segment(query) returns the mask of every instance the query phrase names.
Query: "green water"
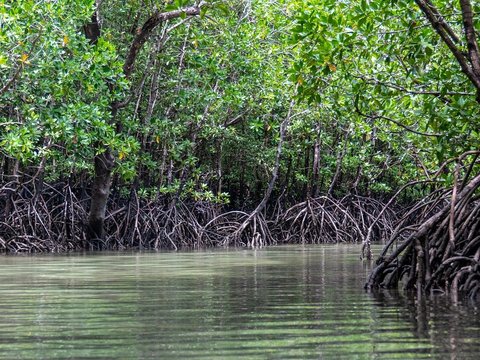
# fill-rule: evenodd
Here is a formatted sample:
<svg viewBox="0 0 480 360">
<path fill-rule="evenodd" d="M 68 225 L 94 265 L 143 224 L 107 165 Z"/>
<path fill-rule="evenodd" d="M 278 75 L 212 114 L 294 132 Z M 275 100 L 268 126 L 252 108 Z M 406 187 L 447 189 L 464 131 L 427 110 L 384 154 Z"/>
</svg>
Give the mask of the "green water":
<svg viewBox="0 0 480 360">
<path fill-rule="evenodd" d="M 471 304 L 452 303 L 446 296 L 439 296 L 427 302 L 417 302 L 399 294 L 383 292 L 375 295 L 365 293 L 362 288 L 369 266 L 358 260 L 359 246 L 331 245 L 311 247 L 275 247 L 257 250 L 220 250 L 193 252 L 48 256 L 0 257 L 0 359 L 187 359 L 400 359 L 409 358 L 480 359 L 480 309 Z"/>
</svg>

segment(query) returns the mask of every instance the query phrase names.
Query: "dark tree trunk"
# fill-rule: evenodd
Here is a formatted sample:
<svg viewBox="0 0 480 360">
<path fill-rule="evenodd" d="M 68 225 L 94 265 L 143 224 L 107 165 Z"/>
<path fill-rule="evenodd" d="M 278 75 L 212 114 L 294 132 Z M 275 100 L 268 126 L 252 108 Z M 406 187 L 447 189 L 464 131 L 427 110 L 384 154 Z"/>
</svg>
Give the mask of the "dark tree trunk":
<svg viewBox="0 0 480 360">
<path fill-rule="evenodd" d="M 101 34 L 100 32 L 100 28 L 99 23 L 97 17 L 97 12 L 96 12 L 92 15 L 91 22 L 87 24 L 83 27 L 86 38 L 89 39 L 91 44 L 96 44 Z"/>
<path fill-rule="evenodd" d="M 111 179 L 112 170 L 114 166 L 114 157 L 108 150 L 105 152 L 94 157 L 95 177 L 92 190 L 92 194 L 89 218 L 88 220 L 87 235 L 88 239 L 91 240 L 98 239 L 103 240 L 105 236 L 104 224 L 107 202 L 110 191 Z"/>
<path fill-rule="evenodd" d="M 103 240 L 105 235 L 104 224 L 108 196 L 110 191 L 111 177 L 111 173 L 114 164 L 114 160 L 109 150 L 94 157 L 94 180 L 92 188 L 90 210 L 87 227 L 87 240 L 90 242 L 96 239 Z M 97 15 L 97 8 L 89 23 L 84 26 L 85 36 L 89 39 L 91 44 L 96 44 L 101 33 Z"/>
</svg>

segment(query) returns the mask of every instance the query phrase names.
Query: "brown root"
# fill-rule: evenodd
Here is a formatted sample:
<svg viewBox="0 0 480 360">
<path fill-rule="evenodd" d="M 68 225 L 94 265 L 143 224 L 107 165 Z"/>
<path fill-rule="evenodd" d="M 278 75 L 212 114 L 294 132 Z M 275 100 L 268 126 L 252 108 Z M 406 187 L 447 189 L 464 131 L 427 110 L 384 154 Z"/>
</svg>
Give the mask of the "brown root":
<svg viewBox="0 0 480 360">
<path fill-rule="evenodd" d="M 360 196 L 350 195 L 339 200 L 326 196 L 311 198 L 290 208 L 276 220 L 278 231 L 283 242 L 308 244 L 323 243 L 354 242 L 362 241 L 370 232 L 370 237 L 376 240 L 382 240 L 391 233 L 394 213 L 391 209 L 382 210 L 386 206 L 378 201 Z"/>
<path fill-rule="evenodd" d="M 107 216 L 108 233 L 111 234 L 108 239 L 108 248 L 119 249 L 133 248 L 148 249 L 155 249 L 164 248 L 177 250 L 179 248 L 197 248 L 216 245 L 209 242 L 204 235 L 204 228 L 203 224 L 215 217 L 220 209 L 218 205 L 206 202 L 196 202 L 188 203 L 178 200 L 172 202 L 165 198 L 158 198 L 150 202 L 140 201 L 135 192 L 133 198 L 124 206 Z"/>
<path fill-rule="evenodd" d="M 270 224 L 264 219 L 262 214 L 258 212 L 247 213 L 239 211 L 232 211 L 218 216 L 207 223 L 204 229 L 204 238 L 208 239 L 208 243 L 217 245 L 226 246 L 261 247 L 277 243 L 275 242 L 270 229 Z"/>
<path fill-rule="evenodd" d="M 464 293 L 473 298 L 480 296 L 480 202 L 475 194 L 480 187 L 480 174 L 470 181 L 464 184 L 463 188 L 457 192 L 453 189 L 437 192 L 414 206 L 401 221 L 393 232 L 374 268 L 365 286 L 369 289 L 377 287 L 397 287 L 403 281 L 404 289 L 415 289 L 419 291 L 448 291 L 453 294 Z"/>
<path fill-rule="evenodd" d="M 3 211 L 0 218 L 0 251 L 13 253 L 24 252 L 63 252 L 83 248 L 85 241 L 84 226 L 81 220 L 85 219 L 86 213 L 81 201 L 69 185 L 60 183 L 55 186 L 45 185 L 42 194 L 35 193 L 27 187 L 12 183 L 4 186 L 0 191 L 0 197 L 3 207 Z"/>
</svg>

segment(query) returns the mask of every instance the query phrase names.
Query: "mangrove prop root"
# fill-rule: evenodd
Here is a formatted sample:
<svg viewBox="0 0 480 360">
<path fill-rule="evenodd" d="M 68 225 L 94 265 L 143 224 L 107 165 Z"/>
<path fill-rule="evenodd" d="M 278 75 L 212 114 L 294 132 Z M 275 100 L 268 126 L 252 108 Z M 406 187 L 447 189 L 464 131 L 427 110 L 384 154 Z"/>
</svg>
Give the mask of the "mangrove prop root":
<svg viewBox="0 0 480 360">
<path fill-rule="evenodd" d="M 458 190 L 446 189 L 436 191 L 406 210 L 397 210 L 391 203 L 384 204 L 374 199 L 351 195 L 338 199 L 327 196 L 312 198 L 276 213 L 275 218 L 266 218 L 263 211 L 224 211 L 221 205 L 204 201 L 176 200 L 165 196 L 149 200 L 141 199 L 134 190 L 128 199 L 111 199 L 105 221 L 106 238 L 102 240 L 88 240 L 85 232 L 89 203 L 82 188 L 73 186 L 66 182 L 51 184 L 43 183 L 39 190 L 30 183 L 25 185 L 13 181 L 0 187 L 0 252 L 18 253 L 23 252 L 62 252 L 86 249 L 176 249 L 186 247 L 238 246 L 259 247 L 280 243 L 300 243 L 305 244 L 349 242 L 363 242 L 364 256 L 368 258 L 369 247 L 365 245 L 371 240 L 382 241 L 386 243 L 366 284 L 366 288 L 402 286 L 419 291 L 441 291 L 463 292 L 474 298 L 480 295 L 480 202 L 478 194 L 480 175 L 468 181 L 456 181 Z"/>
<path fill-rule="evenodd" d="M 85 218 L 85 208 L 72 189 L 68 184 L 58 184 L 54 186 L 45 184 L 41 195 L 34 193 L 31 189 L 12 182 L 0 188 L 0 200 L 2 211 L 0 215 L 0 251 L 13 253 L 24 252 L 61 252 L 79 249 L 84 246 L 85 241 L 83 225 L 80 221 Z"/>
<path fill-rule="evenodd" d="M 393 230 L 392 225 L 396 217 L 395 212 L 377 200 L 356 196 L 349 196 L 339 199 L 324 196 L 313 198 L 277 213 L 274 219 L 265 218 L 263 211 L 224 211 L 221 205 L 203 201 L 193 201 L 159 197 L 149 200 L 141 199 L 133 189 L 128 199 L 110 199 L 105 221 L 105 240 L 89 239 L 86 235 L 89 202 L 80 186 L 74 187 L 67 182 L 51 185 L 44 183 L 38 192 L 32 187 L 12 182 L 0 187 L 0 252 L 61 252 L 79 250 L 99 250 L 103 249 L 118 250 L 133 248 L 146 249 L 225 246 L 238 246 L 259 247 L 280 243 L 305 243 L 354 242 L 363 240 L 370 228 L 370 236 L 376 240 L 385 239 Z M 468 247 L 475 248 L 475 240 Z"/>
<path fill-rule="evenodd" d="M 367 236 L 375 240 L 383 240 L 393 231 L 392 226 L 395 222 L 396 214 L 391 208 L 386 208 L 380 201 L 355 195 L 350 195 L 338 200 L 328 196 L 311 198 L 288 209 L 276 219 L 276 225 L 278 236 L 283 242 L 308 244 L 323 243 L 355 242 L 364 240 Z"/>
<path fill-rule="evenodd" d="M 397 288 L 402 281 L 405 289 L 415 289 L 419 291 L 446 291 L 454 294 L 463 293 L 472 298 L 480 297 L 480 201 L 475 195 L 480 186 L 480 174 L 468 182 L 464 182 L 461 188 L 435 193 L 415 206 L 399 224 L 392 234 L 374 268 L 365 286 L 368 289 L 379 287 Z M 409 275 L 406 280 L 403 275 Z"/>
</svg>

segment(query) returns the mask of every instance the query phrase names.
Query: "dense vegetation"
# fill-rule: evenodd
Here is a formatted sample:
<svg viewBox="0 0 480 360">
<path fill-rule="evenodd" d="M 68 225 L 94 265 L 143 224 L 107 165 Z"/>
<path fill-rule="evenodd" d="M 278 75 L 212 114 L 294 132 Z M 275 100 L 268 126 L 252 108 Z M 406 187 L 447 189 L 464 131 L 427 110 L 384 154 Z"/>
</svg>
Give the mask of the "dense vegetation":
<svg viewBox="0 0 480 360">
<path fill-rule="evenodd" d="M 282 242 L 322 242 L 361 241 L 364 245 L 363 257 L 370 257 L 371 240 L 388 241 L 367 286 L 397 286 L 402 278 L 406 288 L 463 290 L 474 296 L 480 291 L 479 149 L 480 53 L 477 42 L 477 8 L 466 0 L 454 5 L 446 1 L 389 1 L 278 0 L 170 1 L 140 0 L 86 0 L 68 1 L 0 0 L 0 251 L 9 252 L 107 248 L 111 249 L 230 245 L 259 246 Z"/>
</svg>

